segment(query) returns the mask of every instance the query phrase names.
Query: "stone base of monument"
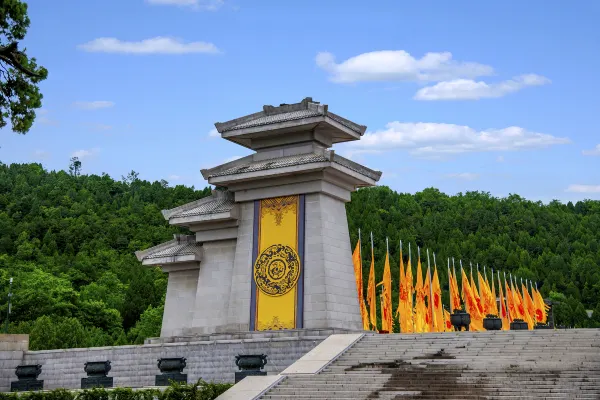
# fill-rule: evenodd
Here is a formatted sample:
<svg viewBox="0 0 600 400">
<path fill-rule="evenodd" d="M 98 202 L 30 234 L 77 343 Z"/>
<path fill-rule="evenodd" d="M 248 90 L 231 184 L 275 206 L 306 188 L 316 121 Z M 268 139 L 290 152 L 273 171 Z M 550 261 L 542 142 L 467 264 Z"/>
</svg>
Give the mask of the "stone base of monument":
<svg viewBox="0 0 600 400">
<path fill-rule="evenodd" d="M 243 379 L 248 376 L 266 376 L 267 372 L 266 371 L 254 370 L 244 370 L 242 371 L 236 371 L 235 374 L 235 383 L 237 383 Z"/>
<path fill-rule="evenodd" d="M 187 384 L 187 374 L 177 373 L 166 373 L 155 376 L 155 386 L 169 386 L 173 382 Z"/>
<path fill-rule="evenodd" d="M 81 389 L 104 388 L 108 388 L 113 387 L 113 377 L 101 376 L 96 377 L 81 378 Z"/>
<path fill-rule="evenodd" d="M 43 390 L 44 380 L 31 379 L 33 380 L 23 380 L 15 381 L 11 382 L 11 392 L 35 391 Z"/>
</svg>

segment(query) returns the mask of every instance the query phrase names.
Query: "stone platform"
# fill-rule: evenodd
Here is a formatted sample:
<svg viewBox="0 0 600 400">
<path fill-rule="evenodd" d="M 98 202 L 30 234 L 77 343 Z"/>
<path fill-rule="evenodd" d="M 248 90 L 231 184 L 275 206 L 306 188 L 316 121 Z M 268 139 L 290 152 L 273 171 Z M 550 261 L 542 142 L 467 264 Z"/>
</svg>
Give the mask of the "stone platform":
<svg viewBox="0 0 600 400">
<path fill-rule="evenodd" d="M 256 399 L 287 400 L 329 399 L 333 400 L 392 399 L 600 399 L 600 329 L 574 329 L 570 330 L 555 330 L 433 333 L 427 334 L 396 334 L 386 335 L 366 334 L 339 354 L 330 350 L 326 342 L 322 343 L 278 376 L 271 376 L 261 380 L 249 377 L 220 396 L 218 400 L 252 400 Z M 310 372 L 311 358 L 323 367 Z M 331 352 L 330 362 L 321 360 L 323 352 Z"/>
<path fill-rule="evenodd" d="M 114 379 L 114 387 L 128 387 L 137 388 L 154 386 L 155 376 L 161 373 L 156 365 L 159 358 L 186 357 L 188 366 L 182 371 L 188 375 L 188 382 L 194 382 L 201 378 L 207 381 L 234 383 L 234 374 L 238 369 L 235 364 L 235 356 L 239 354 L 265 354 L 269 357 L 265 370 L 269 375 L 278 374 L 331 335 L 339 332 L 333 329 L 311 330 L 271 331 L 216 334 L 187 337 L 177 337 L 150 339 L 143 345 L 37 351 L 28 351 L 27 335 L 3 335 L 5 340 L 0 339 L 0 348 L 5 347 L 6 351 L 0 351 L 0 391 L 9 391 L 11 381 L 17 380 L 13 370 L 17 365 L 28 364 L 42 364 L 42 372 L 38 379 L 44 380 L 44 389 L 64 388 L 69 389 L 80 389 L 81 378 L 85 378 L 84 366 L 85 362 L 110 360 L 112 369 L 108 375 Z"/>
</svg>

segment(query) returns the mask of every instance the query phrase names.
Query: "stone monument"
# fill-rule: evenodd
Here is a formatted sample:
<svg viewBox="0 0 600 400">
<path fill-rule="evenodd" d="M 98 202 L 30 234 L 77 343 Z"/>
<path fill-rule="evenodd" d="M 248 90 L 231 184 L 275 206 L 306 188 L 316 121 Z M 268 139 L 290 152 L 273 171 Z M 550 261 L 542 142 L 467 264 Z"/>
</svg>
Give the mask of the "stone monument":
<svg viewBox="0 0 600 400">
<path fill-rule="evenodd" d="M 255 154 L 200 172 L 216 189 L 211 196 L 162 212 L 170 224 L 190 229 L 193 235 L 176 235 L 173 240 L 135 254 L 145 266 L 160 266 L 169 274 L 161 337 L 249 331 L 332 328 L 342 330 L 362 330 L 362 326 L 352 262 L 345 203 L 349 201 L 351 192 L 361 187 L 374 186 L 382 174 L 340 156 L 330 149 L 334 143 L 360 140 L 366 128 L 329 111 L 327 106 L 306 97 L 301 103 L 264 106 L 262 111 L 215 125 L 222 138 L 254 150 Z"/>
</svg>

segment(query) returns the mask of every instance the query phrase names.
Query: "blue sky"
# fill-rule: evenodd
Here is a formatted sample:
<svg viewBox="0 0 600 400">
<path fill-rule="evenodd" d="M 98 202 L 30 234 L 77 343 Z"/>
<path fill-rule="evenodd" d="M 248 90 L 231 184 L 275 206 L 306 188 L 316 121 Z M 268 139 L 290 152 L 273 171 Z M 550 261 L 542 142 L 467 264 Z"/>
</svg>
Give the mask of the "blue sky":
<svg viewBox="0 0 600 400">
<path fill-rule="evenodd" d="M 148 0 L 62 1 L 30 0 L 31 27 L 24 45 L 50 73 L 43 85 L 43 107 L 32 130 L 26 136 L 0 130 L 0 159 L 3 163 L 40 161 L 49 169 L 67 169 L 71 155 L 79 155 L 85 173 L 107 173 L 116 178 L 134 169 L 146 180 L 166 179 L 171 184 L 206 186 L 198 170 L 250 153 L 241 147 L 210 135 L 214 124 L 261 110 L 263 104 L 293 103 L 310 96 L 346 118 L 369 127 L 361 142 L 335 147 L 336 151 L 383 172 L 381 183 L 399 191 L 412 193 L 433 186 L 449 194 L 479 189 L 501 197 L 513 192 L 535 201 L 600 199 L 600 123 L 598 118 L 600 82 L 597 78 L 600 2 L 582 1 L 575 7 L 564 2 L 532 1 L 483 2 L 479 1 L 344 1 Z"/>
</svg>

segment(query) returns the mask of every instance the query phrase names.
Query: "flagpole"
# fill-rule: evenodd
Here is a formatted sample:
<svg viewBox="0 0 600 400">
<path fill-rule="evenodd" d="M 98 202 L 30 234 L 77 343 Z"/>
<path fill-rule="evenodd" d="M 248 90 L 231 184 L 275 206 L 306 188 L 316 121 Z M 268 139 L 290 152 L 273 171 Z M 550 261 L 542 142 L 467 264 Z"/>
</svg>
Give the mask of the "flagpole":
<svg viewBox="0 0 600 400">
<path fill-rule="evenodd" d="M 362 254 L 361 243 L 362 245 L 361 238 L 361 232 L 360 228 L 358 228 L 358 232 L 359 246 L 359 256 L 361 260 L 361 274 L 362 272 Z"/>
<path fill-rule="evenodd" d="M 431 315 L 432 327 L 435 331 L 436 327 L 436 323 L 434 315 L 433 293 L 432 290 L 432 277 L 430 268 L 430 264 L 429 249 L 427 249 L 427 256 L 428 270 L 429 282 L 430 296 L 429 300 L 431 311 Z"/>
<path fill-rule="evenodd" d="M 477 276 L 478 280 L 477 280 L 479 288 L 478 290 L 481 298 L 481 283 L 480 278 L 479 267 L 478 263 L 476 264 L 477 270 Z"/>
<path fill-rule="evenodd" d="M 491 282 L 492 286 L 491 291 L 492 289 L 492 296 L 494 292 L 494 271 L 492 267 L 491 269 Z M 496 310 L 497 308 L 497 299 L 495 296 L 493 300 L 494 302 Z M 485 270 L 485 265 L 484 268 Z"/>
<path fill-rule="evenodd" d="M 408 266 L 411 270 L 411 277 L 412 275 L 412 268 L 411 249 L 411 243 L 409 240 L 409 266 Z M 411 332 L 414 332 L 415 328 L 415 322 L 414 315 L 411 319 L 413 327 L 412 326 L 413 331 Z M 412 291 L 407 295 L 410 295 L 411 301 L 411 306 L 413 302 L 413 297 Z M 412 314 L 413 310 L 412 309 L 408 311 Z M 413 282 L 411 282 L 411 287 L 413 284 Z"/>
<path fill-rule="evenodd" d="M 451 314 L 453 313 L 453 309 L 452 311 L 453 305 L 453 299 L 452 294 L 453 288 L 452 281 L 451 276 L 452 278 L 450 267 L 450 257 L 448 257 L 448 271 L 449 289 L 450 305 L 449 309 Z"/>
<path fill-rule="evenodd" d="M 458 290 L 458 285 L 457 276 L 456 272 L 455 267 L 454 257 L 452 257 L 453 275 L 453 276 L 456 281 L 456 285 Z M 456 293 L 456 295 L 460 297 L 460 293 Z M 451 310 L 451 313 L 453 313 L 453 310 Z M 462 286 L 462 281 L 461 284 Z"/>
<path fill-rule="evenodd" d="M 506 302 L 505 308 L 506 307 L 507 314 L 509 321 L 509 323 L 512 318 L 510 312 L 510 310 L 508 306 L 508 296 L 507 298 L 508 293 L 505 293 L 505 298 Z M 509 286 L 506 283 L 506 274 L 504 270 L 504 272 L 505 292 L 506 292 L 506 288 Z"/>
<path fill-rule="evenodd" d="M 472 271 L 473 273 L 472 268 L 472 262 L 470 262 L 470 275 L 472 279 Z"/>
<path fill-rule="evenodd" d="M 374 253 L 373 234 L 371 230 L 370 234 L 371 242 L 371 249 L 372 259 L 373 261 Z M 375 325 L 374 327 L 376 332 L 378 331 L 377 324 L 377 314 L 376 299 L 374 299 L 375 303 Z M 376 286 L 376 279 L 374 279 L 373 285 Z M 376 288 L 372 289 L 375 291 L 375 297 L 376 295 Z M 374 261 L 371 262 L 374 264 Z"/>
</svg>

